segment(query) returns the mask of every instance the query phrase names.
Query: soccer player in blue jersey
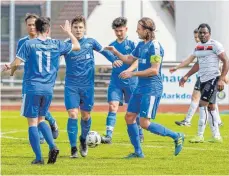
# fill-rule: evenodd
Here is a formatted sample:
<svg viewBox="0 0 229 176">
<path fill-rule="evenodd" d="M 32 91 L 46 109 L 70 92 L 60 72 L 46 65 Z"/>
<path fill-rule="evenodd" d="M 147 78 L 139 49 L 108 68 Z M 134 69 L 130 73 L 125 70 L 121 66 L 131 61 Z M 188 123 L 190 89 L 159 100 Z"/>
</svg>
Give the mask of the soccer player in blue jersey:
<svg viewBox="0 0 229 176">
<path fill-rule="evenodd" d="M 137 66 L 137 62 L 131 66 L 131 65 L 123 63 L 121 60 L 117 60 L 112 64 L 114 65 L 112 71 L 110 84 L 109 85 L 108 92 L 109 112 L 107 116 L 106 123 L 106 136 L 101 137 L 101 142 L 106 144 L 106 143 L 110 144 L 112 140 L 112 135 L 116 121 L 116 114 L 118 110 L 120 104 L 122 105 L 124 100 L 126 104 L 127 103 L 128 103 L 131 95 L 137 84 L 137 77 L 133 77 L 128 79 L 120 79 L 119 74 L 123 71 L 128 69 L 130 71 L 136 70 Z M 135 46 L 134 42 L 128 39 L 127 36 L 127 19 L 123 17 L 118 17 L 113 21 L 112 26 L 113 29 L 117 38 L 115 41 L 110 44 L 110 46 L 114 46 L 119 52 L 125 55 L 129 54 L 134 50 Z M 138 115 L 137 120 L 139 129 L 140 141 L 143 142 L 143 131 L 141 127 L 140 126 L 139 117 Z M 115 64 L 116 64 L 118 65 L 116 67 Z"/>
<path fill-rule="evenodd" d="M 72 20 L 71 25 L 72 32 L 79 41 L 81 47 L 80 51 L 71 52 L 65 55 L 66 66 L 65 89 L 65 105 L 69 116 L 67 124 L 67 130 L 70 143 L 71 147 L 71 158 L 78 158 L 77 142 L 78 128 L 78 118 L 79 110 L 81 113 L 81 130 L 80 143 L 79 150 L 82 157 L 87 157 L 88 149 L 86 143 L 86 137 L 90 129 L 91 125 L 91 117 L 90 113 L 93 107 L 94 101 L 94 65 L 94 57 L 93 50 L 99 52 L 108 58 L 112 63 L 115 59 L 115 56 L 111 52 L 103 51 L 102 47 L 96 40 L 92 38 L 88 38 L 84 35 L 86 31 L 86 19 L 82 16 L 77 16 Z M 72 43 L 68 39 L 67 42 Z"/>
<path fill-rule="evenodd" d="M 156 27 L 152 19 L 145 17 L 138 21 L 137 30 L 140 39 L 145 40 L 138 43 L 137 47 L 134 50 L 130 55 L 123 55 L 119 52 L 112 46 L 105 47 L 116 55 L 124 62 L 128 64 L 132 63 L 138 59 L 138 71 L 135 72 L 125 71 L 120 74 L 120 77 L 124 79 L 134 77 L 138 77 L 138 84 L 131 97 L 128 105 L 128 109 L 125 117 L 127 125 L 127 129 L 129 137 L 131 142 L 134 147 L 135 151 L 125 158 L 143 158 L 144 156 L 141 146 L 139 138 L 138 128 L 136 122 L 136 117 L 139 112 L 140 114 L 140 124 L 142 128 L 147 130 L 153 133 L 158 135 L 171 137 L 175 143 L 175 150 L 174 154 L 178 155 L 182 149 L 184 140 L 184 135 L 180 133 L 176 133 L 161 125 L 150 121 L 151 118 L 155 119 L 156 114 L 157 110 L 161 97 L 163 89 L 161 74 L 161 67 L 164 54 L 164 50 L 160 44 L 155 38 L 154 32 Z"/>
<path fill-rule="evenodd" d="M 35 27 L 35 22 L 38 17 L 39 19 L 38 15 L 34 14 L 27 13 L 25 19 L 26 27 L 28 34 L 28 36 L 21 38 L 18 43 L 16 52 L 17 54 L 19 50 L 24 43 L 28 40 L 33 39 L 37 37 L 37 35 Z M 47 120 L 48 121 L 52 131 L 53 138 L 55 139 L 57 138 L 59 134 L 58 127 L 56 121 L 52 116 L 50 112 L 47 112 L 46 116 L 45 114 L 45 120 Z M 40 130 L 39 129 L 40 143 L 43 144 L 45 140 L 43 135 L 42 134 Z M 24 85 L 22 85 L 22 97 L 23 99 L 24 91 Z"/>
<path fill-rule="evenodd" d="M 72 44 L 63 42 L 59 40 L 49 39 L 47 38 L 50 30 L 50 19 L 45 17 L 39 17 L 35 22 L 36 29 L 37 33 L 37 38 L 29 40 L 27 40 L 19 50 L 15 59 L 10 65 L 5 65 L 5 70 L 11 69 L 11 77 L 19 65 L 23 62 L 25 63 L 25 73 L 23 78 L 24 86 L 24 92 L 22 108 L 22 114 L 27 118 L 29 127 L 28 129 L 29 139 L 32 148 L 36 156 L 36 157 L 32 162 L 32 164 L 45 164 L 41 152 L 39 139 L 38 128 L 40 129 L 48 145 L 50 150 L 48 160 L 48 164 L 52 164 L 56 162 L 56 160 L 59 150 L 56 146 L 53 139 L 51 130 L 45 122 L 44 116 L 46 115 L 52 99 L 53 90 L 57 74 L 59 67 L 59 60 L 60 56 L 68 53 L 74 50 L 79 50 L 80 46 L 77 40 L 71 32 L 70 23 L 66 21 L 64 28 L 61 26 L 64 32 L 68 34 L 71 39 Z"/>
</svg>

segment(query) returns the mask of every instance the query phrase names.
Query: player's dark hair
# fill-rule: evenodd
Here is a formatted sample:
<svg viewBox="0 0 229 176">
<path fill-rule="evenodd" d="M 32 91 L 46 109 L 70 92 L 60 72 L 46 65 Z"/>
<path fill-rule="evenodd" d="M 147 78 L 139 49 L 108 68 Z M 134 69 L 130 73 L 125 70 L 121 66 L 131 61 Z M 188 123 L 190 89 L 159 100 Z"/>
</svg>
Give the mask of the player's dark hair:
<svg viewBox="0 0 229 176">
<path fill-rule="evenodd" d="M 86 28 L 86 19 L 81 15 L 77 15 L 76 17 L 72 19 L 71 24 L 72 25 L 75 23 L 81 23 L 82 22 Z"/>
<path fill-rule="evenodd" d="M 27 13 L 25 17 L 25 21 L 27 24 L 27 20 L 33 18 L 38 19 L 39 17 L 37 14 L 33 13 Z"/>
<path fill-rule="evenodd" d="M 139 23 L 146 31 L 147 29 L 147 34 L 146 38 L 147 40 L 151 40 L 155 39 L 155 35 L 154 32 L 156 29 L 156 28 L 155 24 L 153 20 L 147 17 L 144 17 L 138 21 L 138 25 Z"/>
<path fill-rule="evenodd" d="M 127 18 L 123 17 L 119 17 L 115 19 L 112 23 L 112 29 L 115 29 L 119 27 L 126 27 L 127 23 Z"/>
<path fill-rule="evenodd" d="M 42 33 L 47 32 L 47 31 L 50 27 L 50 18 L 48 17 L 41 17 L 39 18 L 35 21 L 35 25 L 37 32 Z"/>
<path fill-rule="evenodd" d="M 211 28 L 208 24 L 204 23 L 203 23 L 199 25 L 198 30 L 201 28 L 207 28 L 210 34 L 211 34 Z"/>
<path fill-rule="evenodd" d="M 198 32 L 198 29 L 197 28 L 192 32 L 195 34 L 199 33 Z"/>
</svg>

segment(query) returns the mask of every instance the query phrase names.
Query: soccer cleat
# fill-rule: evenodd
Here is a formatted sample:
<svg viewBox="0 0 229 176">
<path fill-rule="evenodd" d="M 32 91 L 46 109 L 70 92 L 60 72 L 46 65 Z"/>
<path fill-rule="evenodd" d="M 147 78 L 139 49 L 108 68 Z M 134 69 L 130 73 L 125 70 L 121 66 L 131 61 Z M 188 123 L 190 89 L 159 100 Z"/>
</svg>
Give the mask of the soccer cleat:
<svg viewBox="0 0 229 176">
<path fill-rule="evenodd" d="M 50 125 L 52 133 L 53 138 L 56 139 L 57 139 L 57 138 L 59 134 L 58 126 L 55 120 L 54 124 Z"/>
<path fill-rule="evenodd" d="M 32 164 L 39 164 L 37 165 L 41 164 L 44 164 L 44 160 L 43 159 L 39 160 L 34 159 L 31 163 Z"/>
<path fill-rule="evenodd" d="M 101 139 L 101 143 L 106 144 L 111 144 L 112 142 L 112 138 L 110 136 L 106 135 L 107 136 L 102 136 Z"/>
<path fill-rule="evenodd" d="M 82 157 L 86 157 L 88 153 L 88 147 L 86 143 L 86 139 L 81 138 L 81 135 L 80 138 L 80 143 L 79 150 Z"/>
<path fill-rule="evenodd" d="M 139 135 L 140 139 L 140 143 L 143 143 L 144 141 L 144 135 Z"/>
<path fill-rule="evenodd" d="M 135 153 L 132 153 L 123 158 L 126 159 L 139 158 L 144 158 L 144 154 L 143 153 L 139 154 Z"/>
<path fill-rule="evenodd" d="M 204 141 L 204 137 L 202 136 L 196 136 L 190 140 L 188 141 L 191 143 L 203 143 Z"/>
<path fill-rule="evenodd" d="M 57 157 L 59 153 L 59 149 L 56 148 L 58 147 L 55 147 L 49 151 L 48 161 L 47 164 L 54 164 L 56 161 Z"/>
<path fill-rule="evenodd" d="M 184 141 L 184 134 L 180 133 L 178 133 L 178 137 L 175 141 L 174 139 L 175 146 L 175 150 L 174 155 L 177 156 L 181 151 L 183 147 Z"/>
<path fill-rule="evenodd" d="M 71 150 L 71 154 L 70 158 L 78 158 L 79 156 L 78 157 L 78 152 L 77 147 L 72 147 Z"/>
<path fill-rule="evenodd" d="M 175 125 L 176 124 L 179 126 L 186 126 L 190 127 L 191 125 L 191 123 L 184 120 L 180 121 L 175 121 Z"/>
<path fill-rule="evenodd" d="M 45 139 L 44 138 L 40 138 L 40 144 L 44 144 L 45 143 Z"/>
<path fill-rule="evenodd" d="M 208 140 L 208 142 L 215 143 L 222 143 L 223 141 L 222 137 L 220 136 L 218 137 L 213 137 L 212 139 Z"/>
<path fill-rule="evenodd" d="M 218 124 L 219 127 L 222 127 L 223 125 L 222 121 L 221 123 Z"/>
</svg>

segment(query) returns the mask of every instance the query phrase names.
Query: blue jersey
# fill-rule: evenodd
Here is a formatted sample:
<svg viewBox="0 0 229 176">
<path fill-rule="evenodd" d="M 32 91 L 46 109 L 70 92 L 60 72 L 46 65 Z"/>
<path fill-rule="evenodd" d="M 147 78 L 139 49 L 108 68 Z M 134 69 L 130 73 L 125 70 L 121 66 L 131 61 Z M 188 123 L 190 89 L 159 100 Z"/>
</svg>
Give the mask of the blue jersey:
<svg viewBox="0 0 229 176">
<path fill-rule="evenodd" d="M 16 51 L 16 56 L 18 52 L 22 45 L 28 40 L 30 40 L 29 36 L 26 36 L 22 38 L 18 41 L 18 43 Z M 22 84 L 22 94 L 24 94 L 24 81 Z M 24 78 L 24 72 L 23 74 L 23 80 Z M 25 64 L 24 66 L 24 71 L 25 69 Z"/>
<path fill-rule="evenodd" d="M 119 74 L 124 71 L 130 67 L 130 65 L 128 64 L 122 63 L 124 64 L 120 67 L 112 68 L 111 80 L 111 84 L 119 85 L 128 86 L 132 84 L 136 84 L 137 82 L 137 78 L 134 77 L 129 79 L 123 79 L 119 78 Z M 126 39 L 120 43 L 116 40 L 110 44 L 110 46 L 114 46 L 118 51 L 124 55 L 128 55 L 131 54 L 135 47 L 135 45 L 133 41 Z"/>
<path fill-rule="evenodd" d="M 30 40 L 29 36 L 26 36 L 22 38 L 18 41 L 17 49 L 16 50 L 16 54 L 17 54 L 22 45 L 26 42 L 24 41 Z"/>
<path fill-rule="evenodd" d="M 106 57 L 109 61 L 113 62 L 113 61 L 117 59 L 115 57 L 111 52 L 103 50 L 102 46 L 94 39 L 90 38 L 83 37 L 83 38 L 79 40 L 79 41 L 81 48 L 79 51 L 73 51 L 66 55 L 65 54 L 66 70 L 65 85 L 68 86 L 86 87 L 90 86 L 94 86 L 94 74 L 95 70 L 94 55 L 93 50 L 99 52 Z M 71 41 L 67 39 L 67 42 L 71 43 Z"/>
<path fill-rule="evenodd" d="M 160 66 L 159 73 L 158 75 L 154 75 L 149 77 L 138 77 L 138 84 L 136 90 L 135 88 L 135 93 L 145 94 L 148 93 L 154 93 L 158 94 L 158 95 L 162 93 L 163 86 L 162 84 L 161 71 L 161 67 L 164 54 L 164 51 L 162 47 L 158 41 L 150 41 L 146 43 L 145 44 L 143 40 L 142 42 L 139 42 L 137 46 L 131 54 L 133 56 L 138 59 L 138 71 L 143 71 L 151 67 L 151 64 L 153 64 L 155 60 L 159 58 L 160 62 Z"/>
<path fill-rule="evenodd" d="M 72 44 L 66 43 L 59 40 L 49 39 L 43 41 L 37 38 L 29 40 L 27 40 L 21 47 L 18 52 L 16 57 L 20 59 L 25 62 L 24 78 L 23 79 L 24 92 L 22 93 L 29 94 L 34 94 L 39 95 L 52 94 L 57 74 L 59 67 L 59 59 L 60 55 L 64 55 L 72 50 Z"/>
</svg>

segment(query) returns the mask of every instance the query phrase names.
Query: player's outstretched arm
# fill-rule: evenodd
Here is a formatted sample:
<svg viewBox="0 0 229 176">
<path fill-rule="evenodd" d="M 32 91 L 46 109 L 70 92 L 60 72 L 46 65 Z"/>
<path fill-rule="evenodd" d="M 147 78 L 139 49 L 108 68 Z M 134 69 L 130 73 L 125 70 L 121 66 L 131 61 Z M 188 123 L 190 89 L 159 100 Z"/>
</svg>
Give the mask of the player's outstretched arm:
<svg viewBox="0 0 229 176">
<path fill-rule="evenodd" d="M 178 65 L 169 69 L 170 73 L 172 73 L 179 69 L 187 66 L 192 62 L 193 62 L 196 57 L 193 55 L 191 55 L 184 60 Z"/>
<path fill-rule="evenodd" d="M 113 46 L 107 46 L 103 48 L 106 50 L 108 50 L 115 54 L 117 57 L 125 63 L 127 64 L 131 64 L 136 60 L 133 56 L 129 55 L 124 55 L 117 51 L 115 47 Z"/>
<path fill-rule="evenodd" d="M 198 72 L 199 68 L 199 66 L 198 62 L 196 63 L 195 63 L 193 67 L 192 67 L 190 71 L 189 69 L 189 71 L 184 77 L 183 76 L 179 82 L 179 86 L 182 87 L 184 87 L 185 82 L 187 81 L 189 77 L 193 75 L 194 73 Z"/>
<path fill-rule="evenodd" d="M 222 66 L 222 70 L 221 75 L 218 82 L 218 90 L 220 91 L 224 89 L 224 82 L 226 82 L 226 76 L 228 72 L 229 68 L 229 61 L 227 56 L 225 52 L 222 53 L 218 55 L 218 56 L 220 60 L 221 60 L 223 64 Z"/>
<path fill-rule="evenodd" d="M 134 74 L 132 71 L 136 69 L 138 66 L 138 60 L 136 60 L 129 68 L 119 74 L 119 77 L 123 79 L 126 79 L 131 77 L 135 75 Z"/>
<path fill-rule="evenodd" d="M 81 50 L 80 49 L 80 45 L 78 41 L 74 35 L 72 34 L 71 30 L 71 26 L 68 20 L 66 20 L 65 23 L 64 28 L 61 24 L 60 26 L 64 32 L 68 35 L 71 40 L 73 46 L 72 50 L 75 51 Z"/>
<path fill-rule="evenodd" d="M 138 60 L 135 60 L 132 64 L 127 70 L 128 71 L 134 71 L 138 66 Z"/>
<path fill-rule="evenodd" d="M 14 73 L 23 61 L 21 59 L 17 58 L 15 58 L 15 59 L 10 65 L 11 70 L 10 75 L 11 76 L 15 75 L 14 74 Z"/>
</svg>

